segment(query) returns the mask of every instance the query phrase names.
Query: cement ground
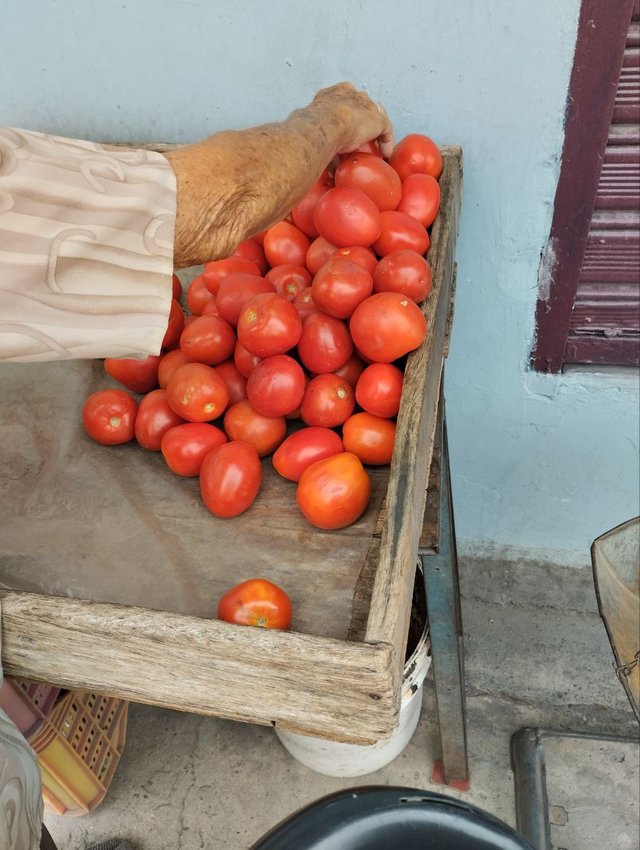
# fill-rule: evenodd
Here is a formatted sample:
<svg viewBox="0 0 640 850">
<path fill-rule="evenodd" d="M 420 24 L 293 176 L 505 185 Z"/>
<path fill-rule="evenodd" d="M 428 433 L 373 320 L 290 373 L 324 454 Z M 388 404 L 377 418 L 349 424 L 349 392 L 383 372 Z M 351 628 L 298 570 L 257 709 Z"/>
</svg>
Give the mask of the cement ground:
<svg viewBox="0 0 640 850">
<path fill-rule="evenodd" d="M 302 806 L 341 788 L 372 784 L 391 784 L 436 790 L 461 797 L 515 826 L 513 779 L 509 753 L 510 735 L 523 726 L 636 736 L 639 730 L 625 695 L 614 674 L 609 644 L 597 610 L 590 571 L 529 563 L 502 563 L 466 558 L 460 564 L 466 660 L 467 717 L 471 789 L 466 795 L 430 784 L 431 765 L 438 752 L 438 732 L 431 672 L 426 681 L 421 722 L 410 744 L 396 760 L 378 773 L 352 779 L 336 779 L 318 775 L 299 764 L 284 750 L 271 729 L 140 706 L 131 705 L 126 750 L 105 802 L 90 815 L 76 819 L 48 816 L 45 822 L 61 850 L 83 850 L 88 844 L 116 835 L 130 840 L 140 850 L 245 850 L 271 827 Z M 638 747 L 625 750 L 624 756 L 596 747 L 585 752 L 576 749 L 549 756 L 549 791 L 554 821 L 553 843 L 564 850 L 604 850 L 600 835 L 607 835 L 607 850 L 633 850 L 638 844 Z M 582 815 L 589 810 L 598 814 L 587 823 Z"/>
</svg>

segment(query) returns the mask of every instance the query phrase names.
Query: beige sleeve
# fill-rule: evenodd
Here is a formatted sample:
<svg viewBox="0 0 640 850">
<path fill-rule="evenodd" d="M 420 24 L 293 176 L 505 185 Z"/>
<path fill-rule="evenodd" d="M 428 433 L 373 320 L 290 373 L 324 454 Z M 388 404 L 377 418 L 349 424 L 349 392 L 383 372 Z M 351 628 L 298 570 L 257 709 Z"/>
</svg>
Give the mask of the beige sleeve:
<svg viewBox="0 0 640 850">
<path fill-rule="evenodd" d="M 15 361 L 157 355 L 167 326 L 171 300 L 176 199 L 175 174 L 162 154 L 10 129 L 0 129 L 0 360 Z"/>
</svg>

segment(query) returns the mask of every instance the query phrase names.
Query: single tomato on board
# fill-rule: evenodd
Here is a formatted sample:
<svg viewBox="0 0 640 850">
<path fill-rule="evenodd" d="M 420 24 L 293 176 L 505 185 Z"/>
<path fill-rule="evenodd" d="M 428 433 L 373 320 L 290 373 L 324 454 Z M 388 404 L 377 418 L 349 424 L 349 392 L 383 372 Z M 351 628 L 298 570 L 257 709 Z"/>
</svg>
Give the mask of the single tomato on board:
<svg viewBox="0 0 640 850">
<path fill-rule="evenodd" d="M 411 174 L 416 173 L 428 174 L 437 179 L 440 175 L 442 168 L 442 157 L 437 146 L 429 137 L 417 133 L 408 135 L 397 144 L 388 162 L 396 171 L 402 180 Z"/>
<path fill-rule="evenodd" d="M 160 360 L 159 356 L 151 355 L 143 359 L 127 358 L 105 358 L 104 363 L 105 372 L 133 392 L 140 393 L 147 393 L 158 386 L 158 367 Z"/>
<path fill-rule="evenodd" d="M 343 158 L 335 173 L 335 183 L 337 187 L 345 186 L 362 190 L 371 199 L 380 211 L 393 210 L 397 207 L 402 195 L 402 182 L 396 171 L 380 157 L 370 153 L 354 153 L 347 157 Z"/>
<path fill-rule="evenodd" d="M 83 424 L 88 435 L 97 442 L 106 445 L 118 445 L 128 442 L 133 439 L 135 432 L 135 424 L 138 408 L 136 401 L 129 393 L 118 389 L 107 389 L 98 391 L 88 396 L 84 403 L 82 413 Z"/>
<path fill-rule="evenodd" d="M 367 247 L 373 244 L 380 234 L 381 227 L 380 212 L 372 200 L 362 190 L 346 186 L 332 188 L 320 198 L 314 213 L 314 221 L 320 235 L 337 247 L 363 246 Z"/>
<path fill-rule="evenodd" d="M 340 436 L 331 429 L 319 427 L 307 427 L 295 432 L 286 438 L 273 455 L 272 462 L 275 469 L 283 478 L 298 482 L 302 474 L 309 466 L 318 461 L 342 452 L 343 446 Z"/>
<path fill-rule="evenodd" d="M 194 477 L 199 474 L 202 463 L 209 452 L 227 442 L 227 437 L 219 428 L 207 423 L 194 423 L 190 422 L 173 426 L 163 434 L 160 445 L 162 453 L 168 466 L 175 474 L 185 477 Z"/>
<path fill-rule="evenodd" d="M 315 275 L 312 285 L 312 297 L 315 304 L 323 311 L 329 315 L 337 318 L 346 319 L 352 314 L 358 304 L 371 295 L 373 287 L 372 275 L 360 265 L 349 260 L 338 257 L 333 257 L 328 260 Z"/>
<path fill-rule="evenodd" d="M 357 382 L 355 389 L 356 402 L 366 411 L 376 416 L 384 418 L 395 417 L 399 410 L 403 384 L 403 372 L 391 363 L 373 363 L 364 369 Z"/>
<path fill-rule="evenodd" d="M 236 341 L 235 333 L 229 322 L 220 316 L 207 316 L 195 317 L 183 331 L 180 337 L 180 349 L 184 354 L 188 361 L 203 363 L 211 366 L 221 363 L 230 357 L 233 353 Z"/>
<path fill-rule="evenodd" d="M 373 292 L 387 291 L 398 292 L 407 296 L 417 303 L 423 301 L 430 292 L 432 283 L 432 274 L 430 265 L 423 256 L 413 250 L 403 249 L 387 255 L 380 260 L 373 274 Z"/>
<path fill-rule="evenodd" d="M 227 276 L 220 284 L 216 298 L 216 305 L 220 316 L 232 325 L 236 327 L 243 308 L 255 295 L 276 291 L 274 286 L 264 278 L 251 274 L 237 272 Z"/>
<path fill-rule="evenodd" d="M 294 411 L 300 406 L 305 390 L 305 375 L 300 365 L 291 357 L 287 355 L 277 355 L 265 359 L 252 370 L 247 382 L 247 398 L 255 410 L 266 416 L 284 416 Z"/>
<path fill-rule="evenodd" d="M 172 409 L 185 420 L 197 422 L 214 420 L 223 413 L 229 402 L 229 394 L 223 378 L 210 366 L 199 363 L 188 363 L 175 371 L 169 380 L 167 386 L 167 400 Z"/>
<path fill-rule="evenodd" d="M 378 255 L 383 257 L 393 252 L 405 249 L 415 250 L 419 254 L 425 254 L 430 245 L 430 237 L 424 226 L 419 222 L 402 212 L 396 211 L 388 211 L 380 214 L 381 224 L 381 229 L 378 239 L 373 243 L 373 248 Z"/>
<path fill-rule="evenodd" d="M 346 364 L 353 352 L 353 343 L 347 326 L 344 321 L 318 311 L 307 317 L 304 322 L 298 344 L 298 354 L 304 366 L 311 372 L 315 374 L 329 373 L 334 372 Z"/>
<path fill-rule="evenodd" d="M 288 630 L 291 624 L 292 614 L 292 606 L 288 595 L 276 585 L 262 578 L 256 578 L 239 583 L 224 594 L 219 600 L 217 614 L 218 619 L 239 625 Z"/>
<path fill-rule="evenodd" d="M 332 428 L 339 426 L 352 414 L 355 403 L 355 398 L 352 386 L 345 380 L 334 374 L 321 374 L 311 380 L 305 390 L 300 409 L 301 418 L 309 426 Z"/>
<path fill-rule="evenodd" d="M 172 410 L 168 403 L 166 389 L 157 389 L 145 395 L 139 405 L 135 426 L 135 437 L 139 445 L 150 451 L 160 451 L 162 436 L 171 428 L 181 424 L 184 420 Z"/>
<path fill-rule="evenodd" d="M 260 457 L 271 454 L 280 444 L 284 440 L 286 433 L 286 422 L 282 416 L 265 416 L 254 409 L 246 398 L 230 406 L 224 417 L 224 429 L 230 440 L 243 441 L 251 445 Z"/>
<path fill-rule="evenodd" d="M 306 519 L 313 525 L 321 529 L 332 530 L 345 527 L 356 521 L 365 511 L 369 501 L 371 486 L 370 479 L 357 456 L 351 453 L 344 452 L 314 463 L 303 472 L 299 482 L 296 495 L 297 503 Z"/>
<path fill-rule="evenodd" d="M 238 340 L 247 351 L 262 358 L 285 353 L 299 343 L 302 330 L 302 321 L 296 308 L 284 297 L 273 292 L 255 296 L 245 306 L 240 315 L 237 328 Z"/>
<path fill-rule="evenodd" d="M 245 442 L 231 441 L 214 449 L 205 457 L 200 470 L 200 482 L 201 494 L 205 505 L 210 512 L 219 518 L 232 518 L 247 510 L 254 502 L 260 489 L 262 478 L 262 469 L 259 457 L 254 448 Z"/>
<path fill-rule="evenodd" d="M 350 328 L 353 341 L 359 352 L 371 361 L 385 363 L 392 362 L 420 346 L 426 337 L 427 327 L 426 319 L 419 307 L 409 297 L 393 292 L 379 292 L 358 305 L 350 320 Z"/>
<path fill-rule="evenodd" d="M 391 463 L 396 429 L 396 423 L 390 419 L 378 417 L 363 411 L 352 416 L 343 424 L 343 440 L 345 451 L 354 453 L 363 464 L 374 465 L 386 465 Z"/>
</svg>

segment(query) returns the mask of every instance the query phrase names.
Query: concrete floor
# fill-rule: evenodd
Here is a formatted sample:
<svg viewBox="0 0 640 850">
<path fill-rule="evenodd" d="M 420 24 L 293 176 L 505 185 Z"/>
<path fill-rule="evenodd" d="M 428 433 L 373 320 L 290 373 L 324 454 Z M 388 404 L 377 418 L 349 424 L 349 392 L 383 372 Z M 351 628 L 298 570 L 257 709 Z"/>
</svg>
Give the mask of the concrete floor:
<svg viewBox="0 0 640 850">
<path fill-rule="evenodd" d="M 443 791 L 429 782 L 431 765 L 438 752 L 438 735 L 431 673 L 425 685 L 421 722 L 409 746 L 394 763 L 372 775 L 343 780 L 316 775 L 289 756 L 270 729 L 135 705 L 131 706 L 126 750 L 106 801 L 93 814 L 77 819 L 48 816 L 45 821 L 61 850 L 83 850 L 87 844 L 116 835 L 125 837 L 142 850 L 245 850 L 272 826 L 298 808 L 334 790 L 368 784 L 393 784 Z M 598 615 L 590 570 L 551 567 L 533 563 L 515 564 L 466 559 L 460 565 L 466 659 L 467 711 L 471 788 L 466 795 L 447 790 L 514 825 L 514 797 L 509 748 L 511 734 L 523 725 L 637 736 L 637 724 L 613 670 L 609 643 Z M 638 814 L 628 809 L 638 790 L 637 748 L 632 748 L 624 776 L 612 778 L 620 759 L 590 755 L 577 775 L 595 781 L 593 805 L 599 809 L 610 839 L 606 850 L 628 850 L 637 846 Z M 568 850 L 603 850 L 598 838 L 571 838 L 565 829 L 562 847 Z M 571 812 L 571 801 L 554 799 L 550 791 L 550 803 Z M 626 806 L 626 827 L 622 829 L 617 804 Z M 606 799 L 608 785 L 618 790 L 611 800 Z M 628 796 L 620 802 L 620 790 L 628 786 Z M 558 779 L 554 788 L 567 786 Z"/>
</svg>

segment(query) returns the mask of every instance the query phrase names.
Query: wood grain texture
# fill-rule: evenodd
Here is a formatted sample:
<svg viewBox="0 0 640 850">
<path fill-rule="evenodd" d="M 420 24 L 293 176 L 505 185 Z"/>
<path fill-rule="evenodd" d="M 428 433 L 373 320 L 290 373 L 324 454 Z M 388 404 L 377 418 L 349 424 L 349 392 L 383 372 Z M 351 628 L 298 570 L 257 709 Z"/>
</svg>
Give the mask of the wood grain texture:
<svg viewBox="0 0 640 850">
<path fill-rule="evenodd" d="M 413 574 L 425 507 L 427 480 L 433 447 L 436 417 L 455 263 L 455 248 L 461 200 L 461 150 L 450 150 L 443 155 L 441 210 L 433 228 L 429 258 L 433 270 L 434 288 L 423 308 L 427 319 L 428 335 L 426 343 L 408 358 L 387 495 L 387 515 L 381 538 L 379 561 L 376 572 L 365 640 L 388 643 L 395 647 L 397 665 L 403 660 L 409 617 Z"/>
<path fill-rule="evenodd" d="M 390 646 L 358 644 L 290 633 L 235 626 L 222 622 L 136 608 L 28 594 L 11 593 L 1 596 L 4 670 L 9 675 L 56 683 L 67 688 L 86 688 L 138 702 L 267 725 L 339 740 L 370 743 L 388 735 L 398 722 L 394 696 L 399 686 L 392 663 L 393 652 Z"/>
</svg>

